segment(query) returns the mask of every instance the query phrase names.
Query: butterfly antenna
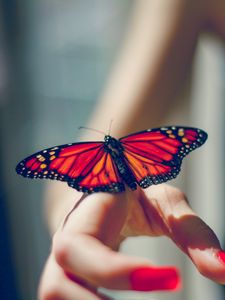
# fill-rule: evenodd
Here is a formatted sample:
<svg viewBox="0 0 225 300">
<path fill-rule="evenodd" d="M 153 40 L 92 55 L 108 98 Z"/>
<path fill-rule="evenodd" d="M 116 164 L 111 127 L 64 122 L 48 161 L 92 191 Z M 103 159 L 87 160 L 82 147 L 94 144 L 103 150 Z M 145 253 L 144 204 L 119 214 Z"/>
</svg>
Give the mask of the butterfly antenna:
<svg viewBox="0 0 225 300">
<path fill-rule="evenodd" d="M 113 121 L 113 119 L 111 119 L 110 122 L 109 126 L 108 135 L 110 135 L 112 125 Z"/>
<path fill-rule="evenodd" d="M 106 135 L 106 133 L 102 131 L 92 128 L 83 126 L 81 126 L 77 129 L 84 129 L 94 131 L 100 133 L 104 135 Z"/>
</svg>

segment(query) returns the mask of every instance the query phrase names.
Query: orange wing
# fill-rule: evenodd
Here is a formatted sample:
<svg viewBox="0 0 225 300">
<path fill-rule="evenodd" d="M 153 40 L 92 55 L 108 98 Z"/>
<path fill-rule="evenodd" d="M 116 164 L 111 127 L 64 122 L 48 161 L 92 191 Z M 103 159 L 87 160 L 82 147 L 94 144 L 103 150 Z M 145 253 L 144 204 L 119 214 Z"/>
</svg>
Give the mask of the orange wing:
<svg viewBox="0 0 225 300">
<path fill-rule="evenodd" d="M 119 192 L 124 190 L 124 186 L 116 168 L 110 155 L 104 151 L 104 142 L 87 142 L 85 143 L 77 143 L 58 146 L 41 151 L 25 159 L 18 164 L 16 168 L 17 173 L 25 177 L 32 178 L 46 178 L 66 181 L 68 185 L 80 191 L 89 193 L 98 191 L 113 192 Z"/>
<path fill-rule="evenodd" d="M 120 141 L 124 149 L 124 154 L 127 164 L 136 178 L 138 184 L 143 188 L 145 188 L 153 184 L 156 184 L 167 181 L 176 177 L 180 170 L 182 159 L 190 152 L 204 143 L 207 138 L 207 134 L 203 131 L 197 128 L 179 127 L 171 126 L 173 127 L 159 128 L 140 132 L 120 139 Z"/>
</svg>

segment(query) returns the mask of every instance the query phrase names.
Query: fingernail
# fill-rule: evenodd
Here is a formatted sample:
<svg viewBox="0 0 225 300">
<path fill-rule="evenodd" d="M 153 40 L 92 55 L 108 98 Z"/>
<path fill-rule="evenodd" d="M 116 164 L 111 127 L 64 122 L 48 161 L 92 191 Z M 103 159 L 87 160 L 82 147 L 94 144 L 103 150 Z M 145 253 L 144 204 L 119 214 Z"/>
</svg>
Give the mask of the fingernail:
<svg viewBox="0 0 225 300">
<path fill-rule="evenodd" d="M 221 250 L 221 252 L 220 250 L 217 254 L 218 259 L 224 264 L 225 264 L 225 252 Z"/>
<path fill-rule="evenodd" d="M 168 290 L 174 290 L 174 291 L 180 288 L 181 284 L 181 279 L 178 272 L 176 268 L 172 267 L 159 267 L 161 268 L 153 267 L 144 267 L 134 270 L 131 274 L 130 280 L 132 288 L 132 289 L 138 291 L 145 291 Z"/>
</svg>

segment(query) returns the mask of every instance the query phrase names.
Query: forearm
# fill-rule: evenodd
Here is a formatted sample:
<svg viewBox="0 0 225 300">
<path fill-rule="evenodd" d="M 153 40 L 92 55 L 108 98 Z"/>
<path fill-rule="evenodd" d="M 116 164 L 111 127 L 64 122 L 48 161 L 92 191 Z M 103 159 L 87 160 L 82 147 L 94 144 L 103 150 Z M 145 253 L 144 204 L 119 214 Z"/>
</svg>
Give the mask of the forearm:
<svg viewBox="0 0 225 300">
<path fill-rule="evenodd" d="M 110 119 L 114 120 L 111 133 L 115 136 L 121 136 L 139 130 L 151 127 L 157 126 L 161 123 L 163 118 L 168 112 L 177 94 L 184 83 L 196 43 L 197 37 L 201 26 L 199 16 L 192 15 L 190 6 L 188 1 L 172 0 L 154 0 L 152 1 L 137 1 L 125 41 L 101 98 L 90 121 L 89 126 L 93 128 L 97 128 L 105 131 L 108 129 Z M 85 138 L 91 136 L 88 132 Z"/>
</svg>

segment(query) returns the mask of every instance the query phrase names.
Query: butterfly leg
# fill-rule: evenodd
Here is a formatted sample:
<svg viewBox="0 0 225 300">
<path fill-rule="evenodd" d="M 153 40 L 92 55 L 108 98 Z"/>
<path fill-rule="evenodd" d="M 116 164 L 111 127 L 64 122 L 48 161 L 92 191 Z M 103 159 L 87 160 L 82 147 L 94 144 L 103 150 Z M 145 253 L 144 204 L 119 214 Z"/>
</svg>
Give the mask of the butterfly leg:
<svg viewBox="0 0 225 300">
<path fill-rule="evenodd" d="M 66 216 L 63 222 L 63 224 L 62 228 L 64 228 L 65 225 L 73 211 L 77 208 L 80 204 L 87 196 L 87 195 L 85 192 L 81 197 L 75 204 L 72 209 Z"/>
</svg>

